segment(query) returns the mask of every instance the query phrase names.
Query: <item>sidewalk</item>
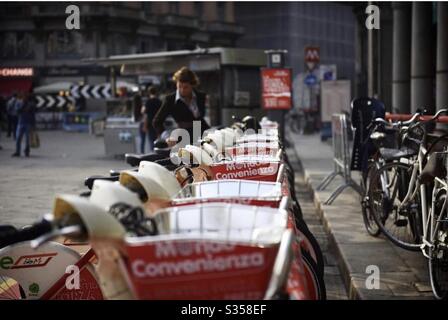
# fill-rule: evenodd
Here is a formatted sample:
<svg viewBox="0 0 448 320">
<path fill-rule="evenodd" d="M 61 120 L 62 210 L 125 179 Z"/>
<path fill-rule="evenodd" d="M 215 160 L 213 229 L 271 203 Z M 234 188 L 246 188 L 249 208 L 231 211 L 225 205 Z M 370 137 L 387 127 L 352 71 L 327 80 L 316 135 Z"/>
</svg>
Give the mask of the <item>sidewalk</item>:
<svg viewBox="0 0 448 320">
<path fill-rule="evenodd" d="M 369 235 L 365 229 L 362 218 L 359 195 L 349 187 L 329 206 L 323 204 L 333 191 L 343 182 L 341 177 L 336 177 L 324 191 L 315 191 L 317 185 L 333 170 L 331 140 L 324 143 L 320 141 L 320 135 L 300 135 L 289 133 L 288 140 L 294 143 L 294 148 L 303 167 L 307 184 L 314 196 L 314 203 L 320 216 L 329 240 L 329 245 L 333 246 L 339 268 L 350 299 L 433 299 L 430 286 L 426 260 L 420 252 L 409 252 L 394 246 L 383 236 L 376 238 Z M 366 289 L 366 280 L 372 273 L 366 273 L 366 269 L 369 265 L 378 266 L 380 273 L 380 289 Z M 355 181 L 359 181 L 358 175 L 354 174 Z"/>
</svg>

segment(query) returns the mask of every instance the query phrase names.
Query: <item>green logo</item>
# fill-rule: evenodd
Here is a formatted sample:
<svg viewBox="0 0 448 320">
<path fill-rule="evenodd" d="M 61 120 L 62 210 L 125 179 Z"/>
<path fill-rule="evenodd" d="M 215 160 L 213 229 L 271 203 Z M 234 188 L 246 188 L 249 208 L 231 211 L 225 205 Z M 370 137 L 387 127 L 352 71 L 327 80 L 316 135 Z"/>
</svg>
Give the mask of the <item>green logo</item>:
<svg viewBox="0 0 448 320">
<path fill-rule="evenodd" d="M 36 283 L 32 283 L 29 287 L 30 294 L 31 293 L 36 294 L 38 293 L 40 289 L 38 284 Z"/>
</svg>

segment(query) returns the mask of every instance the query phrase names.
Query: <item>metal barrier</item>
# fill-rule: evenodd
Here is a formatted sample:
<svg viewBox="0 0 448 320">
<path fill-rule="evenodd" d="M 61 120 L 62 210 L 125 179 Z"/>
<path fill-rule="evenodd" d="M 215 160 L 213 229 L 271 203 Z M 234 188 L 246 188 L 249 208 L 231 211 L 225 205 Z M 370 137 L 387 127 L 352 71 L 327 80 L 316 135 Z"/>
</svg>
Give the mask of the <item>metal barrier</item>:
<svg viewBox="0 0 448 320">
<path fill-rule="evenodd" d="M 334 171 L 330 174 L 318 185 L 317 190 L 320 191 L 326 188 L 336 176 L 341 175 L 344 179 L 344 183 L 337 188 L 323 204 L 329 205 L 348 187 L 350 187 L 360 194 L 362 194 L 362 188 L 351 178 L 349 145 L 348 138 L 348 129 L 346 115 L 344 114 L 334 114 L 332 117 L 332 135 L 334 158 Z"/>
</svg>

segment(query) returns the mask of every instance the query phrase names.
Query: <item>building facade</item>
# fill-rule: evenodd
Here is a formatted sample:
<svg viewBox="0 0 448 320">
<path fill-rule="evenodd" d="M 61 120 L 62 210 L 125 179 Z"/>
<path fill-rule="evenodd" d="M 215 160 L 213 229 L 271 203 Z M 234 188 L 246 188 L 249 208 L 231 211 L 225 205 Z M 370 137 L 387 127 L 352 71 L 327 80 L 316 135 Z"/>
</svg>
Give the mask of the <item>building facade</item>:
<svg viewBox="0 0 448 320">
<path fill-rule="evenodd" d="M 292 68 L 294 77 L 306 70 L 305 57 L 305 47 L 310 46 L 320 47 L 320 64 L 335 64 L 337 68 L 337 78 L 342 79 L 351 79 L 353 84 L 356 79 L 356 36 L 357 22 L 352 6 L 341 3 L 321 2 L 270 2 L 250 3 L 250 2 L 235 3 L 236 21 L 244 27 L 246 33 L 236 42 L 241 46 L 264 49 L 288 49 L 287 60 L 287 65 Z"/>
<path fill-rule="evenodd" d="M 69 81 L 77 83 L 97 84 L 106 81 L 109 76 L 107 70 L 86 65 L 81 60 L 85 58 L 96 58 L 114 55 L 140 53 L 218 46 L 234 47 L 237 39 L 243 32 L 243 28 L 235 23 L 234 3 L 228 2 L 102 2 L 92 3 L 88 2 L 76 3 L 4 3 L 0 4 L 0 66 L 6 75 L 0 72 L 0 94 L 10 93 L 12 86 L 18 90 L 59 81 Z M 80 30 L 70 30 L 66 29 L 66 20 L 69 15 L 66 11 L 67 5 L 78 5 L 80 12 Z M 23 68 L 32 68 L 32 76 L 17 76 Z"/>
</svg>

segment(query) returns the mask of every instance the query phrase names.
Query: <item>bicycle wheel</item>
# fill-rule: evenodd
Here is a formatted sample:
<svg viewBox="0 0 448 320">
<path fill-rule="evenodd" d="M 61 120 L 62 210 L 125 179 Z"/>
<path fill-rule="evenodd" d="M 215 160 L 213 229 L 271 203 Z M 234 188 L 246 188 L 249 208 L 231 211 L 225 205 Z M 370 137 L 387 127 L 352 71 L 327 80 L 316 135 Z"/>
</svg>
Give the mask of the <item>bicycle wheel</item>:
<svg viewBox="0 0 448 320">
<path fill-rule="evenodd" d="M 373 212 L 370 208 L 369 199 L 369 187 L 372 175 L 375 173 L 376 169 L 375 165 L 373 164 L 369 166 L 366 176 L 361 180 L 361 187 L 364 192 L 363 199 L 361 203 L 362 207 L 362 215 L 364 224 L 367 232 L 372 236 L 377 237 L 381 232 L 379 227 L 375 220 Z"/>
<path fill-rule="evenodd" d="M 421 225 L 420 206 L 420 200 L 419 193 L 404 206 L 400 207 L 407 193 L 412 172 L 412 166 L 401 163 L 390 163 L 383 166 L 374 173 L 371 179 L 369 187 L 369 205 L 378 226 L 381 231 L 388 239 L 401 248 L 413 251 L 420 251 L 422 229 Z"/>
<path fill-rule="evenodd" d="M 0 274 L 0 300 L 11 300 L 26 299 L 26 296 L 24 290 L 16 280 L 10 277 L 2 276 Z"/>
<path fill-rule="evenodd" d="M 307 274 L 307 280 L 311 290 L 313 290 L 313 294 L 316 300 L 326 300 L 326 288 L 324 279 L 323 275 L 318 271 L 318 267 L 313 259 L 308 252 L 304 251 L 302 253 L 302 259 L 304 263 L 305 271 L 306 276 Z"/>
<path fill-rule="evenodd" d="M 300 243 L 303 252 L 307 252 L 314 261 L 316 266 L 316 270 L 322 277 L 324 273 L 324 259 L 322 251 L 319 244 L 317 240 L 311 232 L 306 224 L 303 220 L 299 219 L 295 219 L 295 221 L 297 232 L 301 239 Z"/>
<path fill-rule="evenodd" d="M 435 221 L 438 221 L 435 226 L 435 238 L 431 239 L 433 243 L 434 247 L 429 247 L 429 253 L 430 259 L 428 259 L 428 266 L 431 286 L 434 296 L 438 299 L 448 300 L 448 243 L 448 220 L 446 208 L 442 213 L 443 204 L 446 200 L 446 190 L 441 190 L 436 199 L 434 217 Z"/>
</svg>

